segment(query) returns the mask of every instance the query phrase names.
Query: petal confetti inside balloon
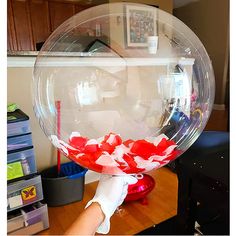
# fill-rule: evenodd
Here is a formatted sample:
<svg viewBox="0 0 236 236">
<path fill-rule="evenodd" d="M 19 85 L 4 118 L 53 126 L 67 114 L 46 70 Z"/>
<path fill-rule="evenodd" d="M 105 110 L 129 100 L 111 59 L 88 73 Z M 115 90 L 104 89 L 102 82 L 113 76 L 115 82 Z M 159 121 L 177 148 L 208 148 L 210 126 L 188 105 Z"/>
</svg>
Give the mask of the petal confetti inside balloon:
<svg viewBox="0 0 236 236">
<path fill-rule="evenodd" d="M 73 16 L 56 29 L 44 44 L 36 60 L 33 77 L 33 96 L 34 110 L 42 129 L 55 147 L 71 160 L 89 169 L 102 173 L 119 175 L 142 173 L 164 166 L 175 159 L 190 147 L 204 129 L 212 108 L 214 97 L 214 76 L 210 60 L 204 47 L 195 34 L 183 23 L 173 16 L 157 8 L 141 4 L 121 3 L 111 3 L 90 8 Z M 55 105 L 60 101 L 60 113 Z"/>
</svg>

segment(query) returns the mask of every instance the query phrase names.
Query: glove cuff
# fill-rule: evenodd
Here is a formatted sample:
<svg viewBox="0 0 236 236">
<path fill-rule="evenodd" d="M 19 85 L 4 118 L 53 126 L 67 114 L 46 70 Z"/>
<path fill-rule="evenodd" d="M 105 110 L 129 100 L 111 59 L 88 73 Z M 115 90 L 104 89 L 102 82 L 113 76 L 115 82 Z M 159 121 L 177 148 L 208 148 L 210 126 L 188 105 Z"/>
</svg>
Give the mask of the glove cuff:
<svg viewBox="0 0 236 236">
<path fill-rule="evenodd" d="M 110 219 L 111 215 L 109 214 L 109 210 L 102 204 L 102 200 L 98 198 L 95 198 L 91 200 L 86 204 L 85 209 L 90 206 L 93 202 L 95 202 L 99 203 L 100 206 L 105 216 L 105 218 L 103 222 L 101 223 L 96 232 L 98 233 L 107 234 L 109 232 L 110 228 Z"/>
</svg>

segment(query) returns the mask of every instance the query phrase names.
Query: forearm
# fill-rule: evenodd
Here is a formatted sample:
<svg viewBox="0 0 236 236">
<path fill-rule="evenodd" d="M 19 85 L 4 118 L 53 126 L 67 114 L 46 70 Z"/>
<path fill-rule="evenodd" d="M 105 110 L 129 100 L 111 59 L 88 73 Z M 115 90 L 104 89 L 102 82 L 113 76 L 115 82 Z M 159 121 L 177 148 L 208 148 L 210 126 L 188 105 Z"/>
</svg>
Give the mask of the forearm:
<svg viewBox="0 0 236 236">
<path fill-rule="evenodd" d="M 84 210 L 76 220 L 65 233 L 65 235 L 94 235 L 97 229 L 103 221 L 105 216 L 104 215 L 99 204 L 95 202 L 88 207 Z"/>
</svg>

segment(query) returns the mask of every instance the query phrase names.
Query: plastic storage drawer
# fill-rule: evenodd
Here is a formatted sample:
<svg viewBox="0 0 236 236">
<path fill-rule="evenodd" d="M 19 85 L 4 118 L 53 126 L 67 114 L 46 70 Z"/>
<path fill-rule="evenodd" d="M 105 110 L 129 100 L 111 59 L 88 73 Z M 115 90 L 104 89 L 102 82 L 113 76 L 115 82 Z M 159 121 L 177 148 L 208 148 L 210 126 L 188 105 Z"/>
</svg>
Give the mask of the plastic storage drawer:
<svg viewBox="0 0 236 236">
<path fill-rule="evenodd" d="M 30 125 L 30 124 L 29 120 L 25 120 L 27 121 L 23 121 L 12 123 L 7 124 L 7 136 L 9 137 L 19 135 L 26 134 L 31 132 Z"/>
<path fill-rule="evenodd" d="M 24 218 L 22 214 L 15 216 L 14 218 L 8 219 L 7 224 L 7 231 L 8 233 L 19 229 L 25 227 Z"/>
<path fill-rule="evenodd" d="M 8 203 L 7 210 L 9 212 L 14 210 L 25 206 L 41 200 L 43 199 L 43 193 L 41 181 L 41 176 L 37 176 L 35 177 L 27 180 L 23 180 L 10 184 L 8 184 L 7 191 L 7 199 Z"/>
<path fill-rule="evenodd" d="M 16 151 L 12 152 L 7 155 L 7 166 L 8 172 L 7 179 L 10 180 L 24 176 L 31 174 L 33 174 L 37 172 L 36 164 L 35 160 L 35 156 L 33 147 L 31 148 L 20 151 Z"/>
<path fill-rule="evenodd" d="M 8 234 L 21 235 L 30 235 L 35 234 L 39 232 L 48 228 L 49 227 L 48 212 L 47 205 L 39 202 L 29 207 L 32 208 L 35 208 L 29 211 L 28 207 L 26 207 L 21 210 L 21 216 L 17 216 L 16 218 L 12 218 L 11 220 L 8 220 Z M 11 229 L 13 228 L 14 224 L 18 223 L 19 226 L 23 227 L 16 229 L 12 231 Z M 21 221 L 22 221 L 23 218 L 23 226 L 22 225 Z"/>
<path fill-rule="evenodd" d="M 25 134 L 30 133 L 30 125 L 29 118 L 24 112 L 19 109 L 15 110 L 17 111 L 7 113 L 7 135 L 8 137 L 13 136 Z"/>
<path fill-rule="evenodd" d="M 32 141 L 32 137 L 31 133 L 29 134 L 28 134 L 16 136 L 11 137 L 7 138 L 7 151 L 11 151 L 25 148 L 32 146 L 33 146 Z"/>
</svg>

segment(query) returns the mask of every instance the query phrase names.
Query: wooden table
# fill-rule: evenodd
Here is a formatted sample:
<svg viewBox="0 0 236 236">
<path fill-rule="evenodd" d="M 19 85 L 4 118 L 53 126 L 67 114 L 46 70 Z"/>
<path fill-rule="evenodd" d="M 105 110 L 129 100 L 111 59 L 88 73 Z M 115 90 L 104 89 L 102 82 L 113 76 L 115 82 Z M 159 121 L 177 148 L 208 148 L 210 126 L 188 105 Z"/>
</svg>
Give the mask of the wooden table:
<svg viewBox="0 0 236 236">
<path fill-rule="evenodd" d="M 178 185 L 177 176 L 167 168 L 163 167 L 163 168 L 147 173 L 153 176 L 156 182 L 156 185 L 152 192 L 147 196 L 148 204 L 143 206 L 139 201 L 126 203 L 121 206 L 119 211 L 114 214 L 111 219 L 111 229 L 109 233 L 111 235 L 133 235 L 138 233 L 145 229 L 150 227 L 155 224 L 157 224 L 177 214 L 177 193 Z M 48 208 L 50 228 L 40 233 L 42 235 L 62 235 L 83 210 L 86 204 L 93 196 L 97 186 L 97 182 L 95 182 L 85 185 L 84 197 L 82 201 L 59 207 L 50 207 Z"/>
</svg>

